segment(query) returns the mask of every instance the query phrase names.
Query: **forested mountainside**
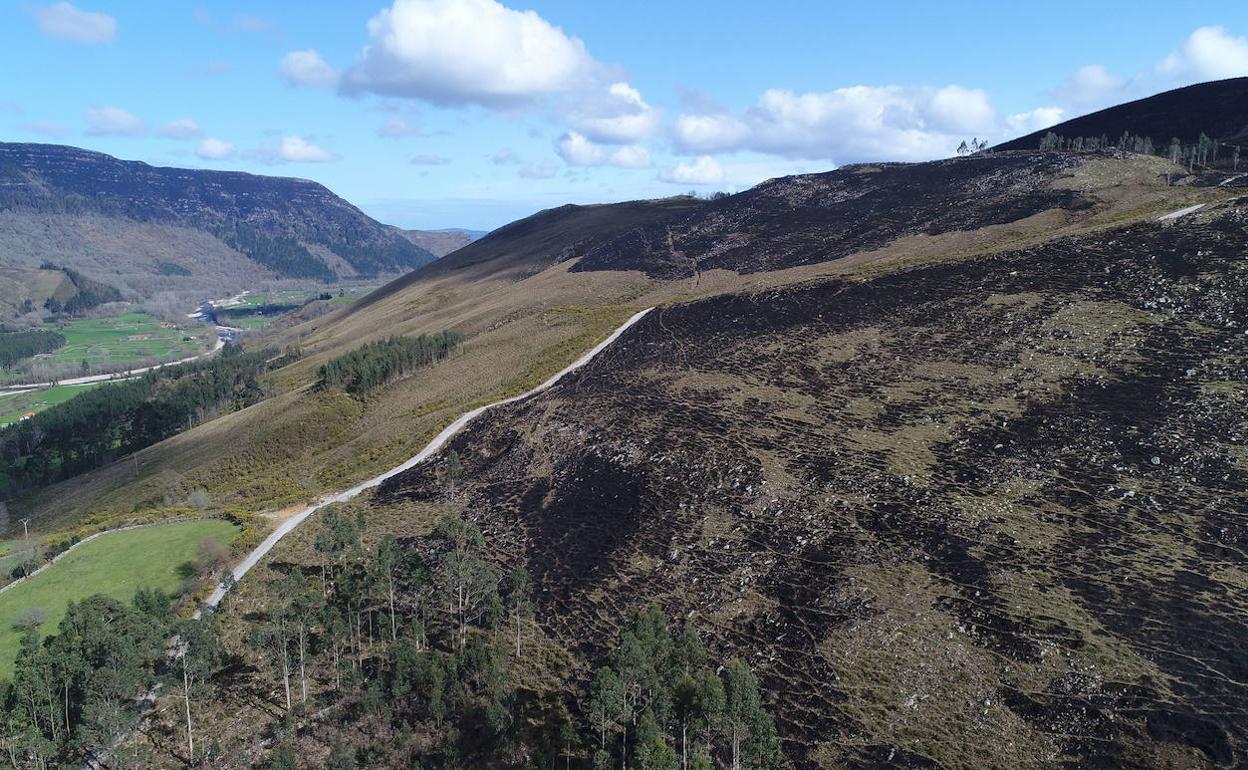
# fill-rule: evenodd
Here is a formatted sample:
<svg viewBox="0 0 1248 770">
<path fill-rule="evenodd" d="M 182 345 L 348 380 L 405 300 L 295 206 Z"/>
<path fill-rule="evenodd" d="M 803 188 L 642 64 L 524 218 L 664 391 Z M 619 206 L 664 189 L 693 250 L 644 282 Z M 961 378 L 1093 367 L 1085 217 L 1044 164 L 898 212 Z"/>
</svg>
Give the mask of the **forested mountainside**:
<svg viewBox="0 0 1248 770">
<path fill-rule="evenodd" d="M 235 262 L 251 263 L 245 270 L 279 277 L 325 279 L 400 273 L 432 261 L 434 255 L 369 217 L 316 182 L 233 172 L 158 167 L 71 147 L 55 145 L 0 143 L 0 245 L 4 267 L 31 267 L 47 259 L 100 276 L 109 274 L 167 276 L 176 274 L 171 265 L 201 276 L 229 272 Z"/>
</svg>

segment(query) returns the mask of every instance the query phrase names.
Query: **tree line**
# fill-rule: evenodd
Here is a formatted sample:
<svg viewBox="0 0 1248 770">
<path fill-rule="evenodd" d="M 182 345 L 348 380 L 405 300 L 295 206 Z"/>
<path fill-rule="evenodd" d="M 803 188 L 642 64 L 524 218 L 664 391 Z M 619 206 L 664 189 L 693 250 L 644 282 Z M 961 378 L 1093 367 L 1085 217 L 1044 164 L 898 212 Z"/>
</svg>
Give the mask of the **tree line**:
<svg viewBox="0 0 1248 770">
<path fill-rule="evenodd" d="M 55 635 L 40 640 L 41 618 L 30 614 L 17 622 L 22 635 L 12 679 L 0 683 L 0 753 L 12 768 L 44 770 L 107 755 L 111 767 L 140 768 L 152 766 L 149 748 L 137 741 L 126 742 L 139 724 L 142 700 L 155 696 L 159 684 L 183 698 L 190 718 L 192 703 L 204 692 L 206 675 L 220 666 L 222 650 L 214 617 L 196 621 L 177 617 L 173 598 L 157 590 L 139 589 L 130 605 L 100 594 L 69 605 Z"/>
<path fill-rule="evenodd" d="M 149 371 L 137 379 L 101 385 L 16 424 L 0 429 L 0 456 L 5 460 L 0 475 L 0 494 L 10 496 L 38 488 L 106 464 L 120 456 L 154 444 L 224 411 L 240 409 L 264 399 L 268 394 L 257 378 L 262 373 L 290 362 L 272 349 L 249 352 L 230 342 L 215 358 Z"/>
<path fill-rule="evenodd" d="M 210 612 L 200 622 L 179 618 L 190 606 L 156 590 L 139 590 L 130 605 L 99 595 L 70 606 L 55 635 L 39 639 L 39 616 L 19 620 L 22 638 L 12 681 L 0 683 L 0 751 L 14 768 L 47 768 L 96 757 L 115 767 L 152 767 L 159 759 L 137 729 L 147 703 L 160 696 L 175 730 L 174 758 L 196 767 L 225 757 L 221 741 L 230 738 L 206 728 L 207 714 L 238 693 L 238 670 L 255 670 L 254 692 L 288 716 L 278 723 L 266 767 L 282 770 L 308 766 L 310 746 L 294 727 L 298 715 L 332 713 L 329 759 L 315 766 L 346 770 L 362 767 L 546 767 L 655 770 L 762 770 L 786 765 L 755 675 L 741 659 L 717 661 L 689 623 L 674 625 L 657 606 L 644 607 L 627 623 L 588 682 L 564 667 L 549 665 L 553 649 L 540 630 L 530 575 L 523 569 L 504 570 L 486 557 L 481 530 L 458 517 L 446 516 L 419 546 L 385 534 L 371 546 L 364 545 L 365 518 L 330 507 L 317 516 L 313 564 L 289 568 L 266 587 L 264 602 L 245 618 L 249 632 L 225 644 L 218 619 Z M 201 549 L 199 573 L 228 575 L 223 559 Z"/>
<path fill-rule="evenodd" d="M 249 648 L 274 687 L 279 705 L 292 714 L 338 702 L 340 735 L 371 734 L 365 746 L 337 740 L 328 766 L 341 770 L 365 766 L 420 766 L 425 768 L 534 766 L 655 770 L 764 769 L 784 766 L 776 731 L 751 668 L 741 660 L 715 661 L 690 623 L 674 627 L 660 608 L 651 605 L 637 612 L 615 642 L 591 682 L 564 681 L 557 692 L 535 692 L 530 673 L 548 653 L 538 622 L 531 577 L 524 569 L 503 570 L 485 557 L 483 533 L 471 523 L 449 515 L 438 523 L 424 550 L 403 546 L 389 534 L 370 549 L 361 543 L 365 521 L 331 508 L 321 514 L 314 541 L 319 564 L 292 571 L 270 584 L 264 614 L 251 633 Z M 293 735 L 275 749 L 269 766 L 274 770 L 293 770 L 304 751 Z"/>
<path fill-rule="evenodd" d="M 448 330 L 433 334 L 415 336 L 396 336 L 369 343 L 329 361 L 319 368 L 318 386 L 324 389 L 341 389 L 358 397 L 362 397 L 415 369 L 445 358 L 463 343 L 464 336 L 456 331 Z"/>
<path fill-rule="evenodd" d="M 53 351 L 65 345 L 66 341 L 63 335 L 49 330 L 37 329 L 0 332 L 0 368 L 8 368 L 23 359 L 39 354 Z"/>
<path fill-rule="evenodd" d="M 1113 141 L 1106 135 L 1094 136 L 1063 137 L 1050 130 L 1042 138 L 1039 145 L 1040 150 L 1091 151 L 1110 148 L 1165 157 L 1174 164 L 1186 166 L 1191 173 L 1198 166 L 1213 168 L 1221 161 L 1222 166 L 1237 172 L 1241 151 L 1240 146 L 1219 141 L 1201 132 L 1196 142 L 1186 144 L 1176 137 L 1167 144 L 1156 144 L 1151 137 L 1133 134 L 1127 130 Z"/>
</svg>

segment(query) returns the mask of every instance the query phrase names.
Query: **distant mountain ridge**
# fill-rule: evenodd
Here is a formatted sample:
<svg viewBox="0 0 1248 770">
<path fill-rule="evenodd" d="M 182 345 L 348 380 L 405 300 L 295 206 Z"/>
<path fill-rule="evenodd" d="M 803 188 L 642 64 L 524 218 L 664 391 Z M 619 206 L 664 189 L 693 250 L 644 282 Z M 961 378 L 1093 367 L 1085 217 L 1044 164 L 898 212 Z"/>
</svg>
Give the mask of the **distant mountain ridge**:
<svg viewBox="0 0 1248 770">
<path fill-rule="evenodd" d="M 1248 145 L 1248 76 L 1192 85 L 1097 111 L 1018 138 L 996 146 L 994 150 L 1019 150 L 1039 148 L 1044 137 L 1050 133 L 1069 139 L 1080 137 L 1105 137 L 1112 143 L 1124 133 L 1152 138 L 1155 147 L 1162 147 L 1176 137 L 1184 144 L 1196 143 L 1202 133 L 1215 140 L 1241 146 Z"/>
<path fill-rule="evenodd" d="M 487 232 L 457 228 L 450 228 L 434 230 L 406 230 L 395 228 L 405 237 L 413 243 L 440 258 L 469 244 L 487 234 Z"/>
<path fill-rule="evenodd" d="M 81 217 L 98 217 L 114 222 L 113 241 L 134 223 L 198 230 L 278 277 L 330 279 L 401 273 L 432 261 L 435 256 L 367 215 L 320 184 L 302 179 L 262 176 L 238 172 L 159 167 L 68 146 L 0 142 L 0 214 L 11 216 L 36 215 L 57 235 Z M 153 257 L 127 268 L 170 276 L 169 263 L 196 273 L 196 254 L 171 249 L 164 267 Z M 43 245 L 28 238 L 1 244 L 0 252 L 8 266 L 23 266 Z M 58 255 L 58 261 L 77 267 L 90 267 Z"/>
</svg>

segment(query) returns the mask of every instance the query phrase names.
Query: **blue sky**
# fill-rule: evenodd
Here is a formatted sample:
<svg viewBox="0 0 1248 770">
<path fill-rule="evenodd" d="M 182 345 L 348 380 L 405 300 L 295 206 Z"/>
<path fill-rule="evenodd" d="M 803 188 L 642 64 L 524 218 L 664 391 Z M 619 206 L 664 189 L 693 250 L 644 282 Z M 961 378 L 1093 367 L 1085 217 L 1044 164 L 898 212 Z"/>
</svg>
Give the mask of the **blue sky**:
<svg viewBox="0 0 1248 770">
<path fill-rule="evenodd" d="M 19 2 L 0 7 L 0 140 L 72 144 L 154 164 L 240 170 L 317 179 L 381 220 L 404 226 L 490 228 L 548 206 L 745 188 L 768 177 L 867 160 L 918 160 L 949 155 L 962 138 L 1002 139 L 1104 106 L 1192 82 L 1248 74 L 1248 11 L 1238 2 L 1134 2 L 1127 8 L 1091 3 L 726 1 L 608 3 L 474 0 L 358 0 L 351 2 Z"/>
</svg>

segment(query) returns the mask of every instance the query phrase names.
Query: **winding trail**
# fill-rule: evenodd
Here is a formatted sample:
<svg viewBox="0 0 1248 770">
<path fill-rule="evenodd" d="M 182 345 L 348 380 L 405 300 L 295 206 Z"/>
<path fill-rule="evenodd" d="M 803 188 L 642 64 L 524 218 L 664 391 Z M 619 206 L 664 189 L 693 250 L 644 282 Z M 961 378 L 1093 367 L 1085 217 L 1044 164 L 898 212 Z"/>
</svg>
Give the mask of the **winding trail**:
<svg viewBox="0 0 1248 770">
<path fill-rule="evenodd" d="M 240 580 L 284 537 L 315 512 L 325 506 L 350 500 L 365 491 L 378 486 L 388 479 L 414 467 L 432 456 L 476 417 L 493 408 L 523 400 L 550 388 L 565 376 L 587 364 L 654 308 L 651 307 L 636 313 L 603 340 L 572 363 L 542 383 L 525 393 L 478 407 L 463 414 L 439 433 L 415 455 L 403 463 L 381 474 L 337 494 L 322 497 L 318 502 L 303 509 L 284 521 L 232 570 L 234 581 Z M 227 591 L 223 584 L 217 587 L 204 603 L 207 607 L 216 608 Z M 198 618 L 202 611 L 195 612 Z"/>
</svg>

